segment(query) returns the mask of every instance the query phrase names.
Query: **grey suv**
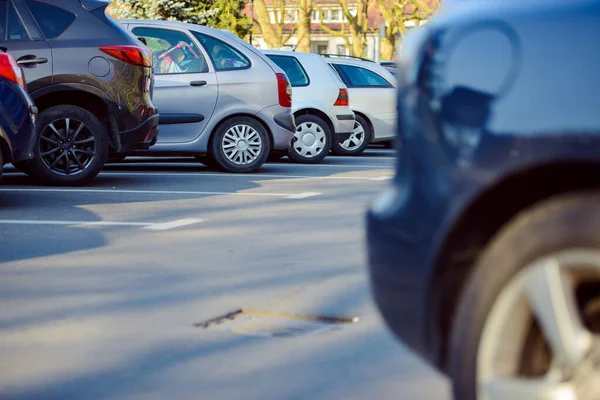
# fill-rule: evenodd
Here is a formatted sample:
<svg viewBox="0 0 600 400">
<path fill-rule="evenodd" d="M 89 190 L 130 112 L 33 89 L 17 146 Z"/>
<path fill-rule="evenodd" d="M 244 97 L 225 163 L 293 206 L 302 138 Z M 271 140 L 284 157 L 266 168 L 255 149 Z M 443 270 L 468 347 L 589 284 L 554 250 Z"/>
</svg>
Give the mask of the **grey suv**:
<svg viewBox="0 0 600 400">
<path fill-rule="evenodd" d="M 109 1 L 91 0 L 0 0 L 0 49 L 12 55 L 23 69 L 30 94 L 39 109 L 38 136 L 32 160 L 14 166 L 51 184 L 70 185 L 81 184 L 95 177 L 104 165 L 110 152 L 122 152 L 151 146 L 156 140 L 158 132 L 158 112 L 151 99 L 153 82 L 151 52 L 132 35 L 104 13 Z"/>
<path fill-rule="evenodd" d="M 144 154 L 149 155 L 184 155 L 194 156 L 206 165 L 214 164 L 224 170 L 232 172 L 252 172 L 260 168 L 270 154 L 279 151 L 288 152 L 295 129 L 295 123 L 292 111 L 292 89 L 288 78 L 280 68 L 259 51 L 230 33 L 198 25 L 167 21 L 123 20 L 123 24 L 136 36 L 145 42 L 153 52 L 153 62 L 156 85 L 154 99 L 160 110 L 160 137 L 156 145 Z"/>
</svg>

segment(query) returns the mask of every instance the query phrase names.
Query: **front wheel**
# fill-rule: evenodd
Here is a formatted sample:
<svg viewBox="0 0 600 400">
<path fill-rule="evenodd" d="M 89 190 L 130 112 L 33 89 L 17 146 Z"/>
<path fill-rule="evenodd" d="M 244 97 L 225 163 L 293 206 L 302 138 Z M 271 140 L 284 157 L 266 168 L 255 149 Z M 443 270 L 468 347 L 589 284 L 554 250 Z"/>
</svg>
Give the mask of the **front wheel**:
<svg viewBox="0 0 600 400">
<path fill-rule="evenodd" d="M 44 182 L 55 185 L 78 185 L 88 182 L 98 174 L 106 162 L 108 155 L 108 140 L 106 130 L 99 120 L 87 110 L 71 105 L 59 105 L 47 109 L 40 113 L 38 121 L 38 135 L 34 159 L 27 161 L 29 171 Z"/>
<path fill-rule="evenodd" d="M 600 239 L 600 193 L 581 193 L 558 197 L 534 207 L 518 216 L 501 231 L 480 257 L 459 301 L 456 317 L 452 324 L 452 337 L 448 349 L 448 373 L 453 381 L 455 399 L 467 400 L 560 399 L 600 399 Z"/>
<path fill-rule="evenodd" d="M 301 115 L 296 118 L 296 131 L 292 139 L 291 147 L 288 153 L 288 157 L 292 160 L 299 163 L 315 164 L 321 162 L 327 155 L 331 149 L 332 135 L 330 128 L 324 120 L 314 115 Z"/>
<path fill-rule="evenodd" d="M 340 142 L 334 141 L 332 148 L 332 152 L 337 155 L 344 156 L 356 156 L 362 154 L 368 146 L 372 137 L 372 132 L 369 124 L 363 117 L 357 114 L 353 131 L 348 139 Z"/>
<path fill-rule="evenodd" d="M 249 117 L 234 117 L 219 126 L 211 143 L 211 155 L 217 165 L 223 170 L 236 173 L 257 171 L 265 162 L 270 152 L 270 140 L 267 132 L 261 123 Z"/>
</svg>

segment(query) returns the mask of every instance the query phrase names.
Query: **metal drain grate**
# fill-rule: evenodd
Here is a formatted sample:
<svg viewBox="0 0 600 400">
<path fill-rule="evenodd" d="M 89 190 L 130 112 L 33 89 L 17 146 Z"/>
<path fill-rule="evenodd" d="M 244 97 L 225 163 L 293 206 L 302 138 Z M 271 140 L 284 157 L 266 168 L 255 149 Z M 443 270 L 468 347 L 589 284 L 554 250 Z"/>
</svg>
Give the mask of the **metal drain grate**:
<svg viewBox="0 0 600 400">
<path fill-rule="evenodd" d="M 353 324 L 359 321 L 358 317 L 347 318 L 343 318 L 316 316 L 308 316 L 258 311 L 240 309 L 235 311 L 194 325 L 196 327 L 207 329 L 225 329 L 237 334 L 258 336 L 275 337 L 295 337 L 322 334 L 328 332 L 340 330 L 344 325 Z"/>
</svg>

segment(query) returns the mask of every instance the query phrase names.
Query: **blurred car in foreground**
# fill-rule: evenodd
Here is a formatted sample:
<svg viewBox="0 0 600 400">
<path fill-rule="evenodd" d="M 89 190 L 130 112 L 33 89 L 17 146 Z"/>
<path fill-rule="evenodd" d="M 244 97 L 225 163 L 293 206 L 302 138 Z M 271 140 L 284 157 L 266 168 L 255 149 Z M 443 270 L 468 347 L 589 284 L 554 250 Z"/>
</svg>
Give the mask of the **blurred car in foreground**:
<svg viewBox="0 0 600 400">
<path fill-rule="evenodd" d="M 333 143 L 332 152 L 338 155 L 361 155 L 370 143 L 379 143 L 388 142 L 395 137 L 396 113 L 396 89 L 394 76 L 388 71 L 375 62 L 353 58 L 336 56 L 326 58 L 326 62 L 334 69 L 348 88 L 348 92 L 351 100 L 350 107 L 356 115 L 354 130 L 348 139 Z"/>
<path fill-rule="evenodd" d="M 84 183 L 95 177 L 105 164 L 109 152 L 118 152 L 147 147 L 153 144 L 158 133 L 158 113 L 151 100 L 152 83 L 151 56 L 147 49 L 105 13 L 110 2 L 102 0 L 0 0 L 0 47 L 13 56 L 23 69 L 29 92 L 39 110 L 37 143 L 33 159 L 15 164 L 18 169 L 38 177 L 45 183 L 61 185 L 76 185 Z"/>
<path fill-rule="evenodd" d="M 33 149 L 35 141 L 35 122 L 37 110 L 27 92 L 22 71 L 12 56 L 5 53 L 0 53 L 0 178 L 2 175 L 3 165 L 7 163 L 25 161 L 34 157 Z"/>
<path fill-rule="evenodd" d="M 154 55 L 155 90 L 154 100 L 161 112 L 160 123 L 161 132 L 158 143 L 142 155 L 191 155 L 207 165 L 215 165 L 229 172 L 254 172 L 262 166 L 272 151 L 288 151 L 295 126 L 292 110 L 292 93 L 289 81 L 281 69 L 256 49 L 222 31 L 193 24 L 167 21 L 123 20 L 122 24 L 147 43 Z"/>
<path fill-rule="evenodd" d="M 549 2 L 459 2 L 445 8 L 424 27 L 407 36 L 401 59 L 399 103 L 398 162 L 394 183 L 374 201 L 368 213 L 368 251 L 373 295 L 386 323 L 408 346 L 452 378 L 454 397 L 459 400 L 484 399 L 599 399 L 600 391 L 600 102 L 598 38 L 600 34 L 600 1 L 568 0 Z"/>
<path fill-rule="evenodd" d="M 293 88 L 293 110 L 296 120 L 296 131 L 293 138 L 291 147 L 287 155 L 292 160 L 301 163 L 319 163 L 327 156 L 335 142 L 344 141 L 350 137 L 354 128 L 355 116 L 349 106 L 349 96 L 347 87 L 341 80 L 328 66 L 320 56 L 316 54 L 290 51 L 267 50 L 263 53 L 283 69 L 290 80 Z"/>
</svg>

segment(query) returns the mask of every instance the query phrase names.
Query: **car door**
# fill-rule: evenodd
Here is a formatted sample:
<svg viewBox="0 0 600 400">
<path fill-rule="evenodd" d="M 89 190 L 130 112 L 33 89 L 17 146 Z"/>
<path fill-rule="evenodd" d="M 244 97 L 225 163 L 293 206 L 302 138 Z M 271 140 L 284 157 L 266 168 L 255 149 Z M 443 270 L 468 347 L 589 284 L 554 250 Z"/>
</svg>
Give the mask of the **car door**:
<svg viewBox="0 0 600 400">
<path fill-rule="evenodd" d="M 395 134 L 396 110 L 396 91 L 394 86 L 386 78 L 372 70 L 358 66 L 340 63 L 334 63 L 334 67 L 348 87 L 351 110 L 365 114 L 370 120 L 374 129 L 373 135 L 375 139 L 393 137 Z"/>
<path fill-rule="evenodd" d="M 53 71 L 52 49 L 42 35 L 29 10 L 22 0 L 0 0 L 0 48 L 14 57 L 23 69 L 28 88 L 30 93 L 42 87 L 51 83 Z"/>
<path fill-rule="evenodd" d="M 153 101 L 160 111 L 160 132 L 158 143 L 184 143 L 192 141 L 202 134 L 214 112 L 219 92 L 218 80 L 212 65 L 208 63 L 206 55 L 197 42 L 187 31 L 169 27 L 148 25 L 141 23 L 130 23 L 128 27 L 134 35 L 144 40 L 153 53 L 154 87 Z"/>
</svg>

